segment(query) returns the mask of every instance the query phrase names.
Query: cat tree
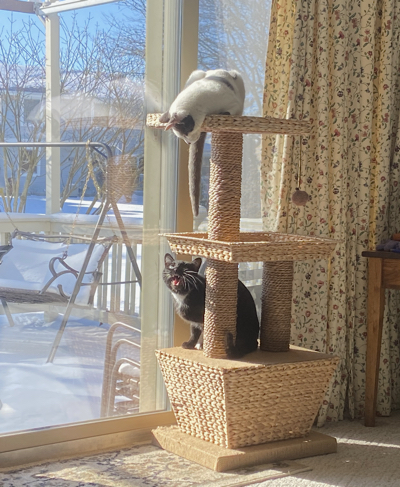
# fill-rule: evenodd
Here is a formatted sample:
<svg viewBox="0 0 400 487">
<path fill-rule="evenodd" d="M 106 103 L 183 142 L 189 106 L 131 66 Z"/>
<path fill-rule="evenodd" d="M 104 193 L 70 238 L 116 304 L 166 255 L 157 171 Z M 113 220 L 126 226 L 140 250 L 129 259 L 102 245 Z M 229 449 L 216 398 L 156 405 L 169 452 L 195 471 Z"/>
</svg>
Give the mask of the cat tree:
<svg viewBox="0 0 400 487">
<path fill-rule="evenodd" d="M 160 350 L 156 352 L 178 427 L 160 428 L 154 431 L 155 438 L 163 448 L 214 469 L 222 471 L 246 465 L 308 456 L 336 451 L 336 439 L 310 431 L 327 388 L 338 363 L 337 357 L 289 346 L 293 271 L 293 261 L 300 260 L 328 258 L 337 243 L 331 239 L 265 232 L 240 232 L 240 211 L 243 133 L 263 133 L 305 135 L 311 132 L 311 124 L 302 121 L 240 116 L 213 115 L 206 118 L 202 131 L 212 132 L 212 151 L 210 163 L 210 176 L 208 233 L 166 234 L 173 252 L 208 258 L 203 351 L 184 349 L 180 347 Z M 225 359 L 225 335 L 230 331 L 235 337 L 238 263 L 263 261 L 263 280 L 260 349 L 238 361 Z M 165 125 L 158 122 L 159 113 L 147 116 L 147 126 L 162 129 Z"/>
</svg>

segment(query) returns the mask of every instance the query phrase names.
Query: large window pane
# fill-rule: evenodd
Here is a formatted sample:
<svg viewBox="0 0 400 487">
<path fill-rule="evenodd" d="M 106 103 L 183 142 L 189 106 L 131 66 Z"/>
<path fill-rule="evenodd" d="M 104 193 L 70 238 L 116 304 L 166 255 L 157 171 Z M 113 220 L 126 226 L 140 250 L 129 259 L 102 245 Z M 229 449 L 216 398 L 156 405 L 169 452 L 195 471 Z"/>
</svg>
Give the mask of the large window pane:
<svg viewBox="0 0 400 487">
<path fill-rule="evenodd" d="M 269 26 L 270 0 L 200 0 L 199 46 L 198 63 L 200 69 L 235 69 L 243 76 L 246 92 L 244 115 L 255 116 L 262 116 L 262 106 L 265 64 Z M 260 180 L 261 136 L 249 134 L 244 136 L 242 175 L 241 231 L 261 231 Z M 261 278 L 262 271 L 260 263 L 240 263 L 239 277 L 248 286 L 256 300 L 258 310 L 260 310 Z M 202 169 L 202 193 L 201 204 L 203 208 L 203 219 L 199 228 L 205 230 L 207 226 L 209 163 L 211 151 L 211 136 L 206 138 Z"/>
<path fill-rule="evenodd" d="M 151 161 L 146 169 L 144 114 L 145 110 L 145 69 L 146 1 L 133 0 L 122 3 L 114 3 L 58 14 L 60 19 L 60 95 L 53 105 L 60 110 L 52 114 L 60 120 L 59 140 L 64 143 L 102 142 L 111 148 L 112 156 L 102 147 L 60 147 L 60 213 L 46 214 L 46 159 L 43 148 L 3 148 L 0 160 L 3 211 L 0 215 L 2 244 L 7 244 L 12 229 L 68 235 L 62 246 L 69 258 L 79 239 L 68 237 L 72 235 L 91 237 L 104 207 L 105 215 L 99 236 L 115 236 L 120 240 L 113 244 L 100 269 L 102 276 L 91 306 L 72 307 L 67 322 L 63 322 L 67 303 L 33 303 L 30 296 L 21 296 L 20 303 L 9 302 L 11 319 L 0 306 L 0 434 L 165 409 L 166 401 L 155 364 L 154 348 L 171 345 L 172 314 L 161 279 L 160 266 L 164 249 L 160 249 L 158 232 L 173 229 L 173 213 L 163 208 L 175 208 L 176 180 L 173 169 L 169 178 L 160 178 L 168 161 L 161 157 L 162 137 L 153 138 Z M 38 18 L 2 12 L 0 23 L 0 92 L 2 108 L 1 142 L 44 142 L 46 133 L 45 29 Z M 19 245 L 14 245 L 0 266 L 0 288 L 16 277 L 1 273 Z M 163 35 L 162 16 L 154 20 L 154 25 L 161 22 L 154 37 Z M 158 73 L 157 82 L 162 86 L 163 69 L 161 64 L 154 71 Z M 162 57 L 160 48 L 149 61 L 154 64 Z M 171 161 L 175 147 L 169 147 L 168 156 Z M 33 256 L 25 262 L 27 267 L 37 259 Z M 151 108 L 160 110 L 161 99 Z M 82 265 L 82 259 L 74 259 L 77 266 Z M 118 320 L 125 325 L 113 325 Z"/>
</svg>

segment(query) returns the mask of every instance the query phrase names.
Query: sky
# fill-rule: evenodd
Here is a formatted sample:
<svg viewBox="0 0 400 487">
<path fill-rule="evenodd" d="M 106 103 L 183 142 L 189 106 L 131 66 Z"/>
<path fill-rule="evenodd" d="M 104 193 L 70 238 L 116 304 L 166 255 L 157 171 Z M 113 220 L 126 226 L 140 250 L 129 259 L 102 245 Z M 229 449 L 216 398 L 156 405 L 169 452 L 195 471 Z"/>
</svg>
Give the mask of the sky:
<svg viewBox="0 0 400 487">
<path fill-rule="evenodd" d="M 119 2 L 111 2 L 113 3 L 99 5 L 94 7 L 90 7 L 82 8 L 60 13 L 59 16 L 68 23 L 72 22 L 73 13 L 78 13 L 77 21 L 82 27 L 90 16 L 93 20 L 90 25 L 94 28 L 95 24 L 104 24 L 104 16 L 112 14 L 118 15 L 117 14 L 121 6 L 116 4 Z M 28 19 L 29 17 L 44 31 L 43 23 L 34 15 L 7 11 L 1 11 L 0 20 L 0 32 L 10 32 L 11 21 L 13 21 L 13 30 L 19 30 Z"/>
</svg>

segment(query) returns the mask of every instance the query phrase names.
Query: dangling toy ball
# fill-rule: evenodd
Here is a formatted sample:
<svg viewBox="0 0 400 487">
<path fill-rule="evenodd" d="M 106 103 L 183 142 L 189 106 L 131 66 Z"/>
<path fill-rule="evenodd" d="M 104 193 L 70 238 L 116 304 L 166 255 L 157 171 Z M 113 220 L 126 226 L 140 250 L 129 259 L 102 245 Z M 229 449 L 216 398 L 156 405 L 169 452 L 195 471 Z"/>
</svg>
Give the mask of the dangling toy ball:
<svg viewBox="0 0 400 487">
<path fill-rule="evenodd" d="M 296 188 L 296 189 L 292 196 L 292 201 L 295 205 L 300 206 L 305 206 L 309 200 L 309 196 L 307 192 L 303 191 L 298 188 Z"/>
</svg>

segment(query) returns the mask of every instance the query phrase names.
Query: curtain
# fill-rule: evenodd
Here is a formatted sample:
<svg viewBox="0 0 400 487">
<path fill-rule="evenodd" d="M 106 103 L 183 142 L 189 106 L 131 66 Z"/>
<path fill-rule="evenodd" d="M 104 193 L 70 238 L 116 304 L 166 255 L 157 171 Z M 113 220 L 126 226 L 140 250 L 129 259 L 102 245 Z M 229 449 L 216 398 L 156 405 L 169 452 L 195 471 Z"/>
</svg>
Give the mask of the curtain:
<svg viewBox="0 0 400 487">
<path fill-rule="evenodd" d="M 362 417 L 364 410 L 366 338 L 367 260 L 361 256 L 363 250 L 374 249 L 376 244 L 400 231 L 400 134 L 399 130 L 400 88 L 400 2 L 393 0 L 273 0 L 264 89 L 264 116 L 311 120 L 313 133 L 307 137 L 279 136 L 264 136 L 263 141 L 261 172 L 262 214 L 264 230 L 337 238 L 338 244 L 330 260 L 300 262 L 295 264 L 292 307 L 292 344 L 338 355 L 341 361 L 319 413 L 318 424 L 343 419 L 345 414 L 352 418 Z M 392 409 L 400 408 L 400 347 L 399 342 L 400 300 L 397 291 L 387 291 L 387 303 L 385 310 L 377 410 L 380 415 L 388 415 Z M 308 192 L 310 199 L 304 208 L 293 205 L 290 198 L 297 187 Z"/>
</svg>

